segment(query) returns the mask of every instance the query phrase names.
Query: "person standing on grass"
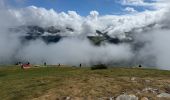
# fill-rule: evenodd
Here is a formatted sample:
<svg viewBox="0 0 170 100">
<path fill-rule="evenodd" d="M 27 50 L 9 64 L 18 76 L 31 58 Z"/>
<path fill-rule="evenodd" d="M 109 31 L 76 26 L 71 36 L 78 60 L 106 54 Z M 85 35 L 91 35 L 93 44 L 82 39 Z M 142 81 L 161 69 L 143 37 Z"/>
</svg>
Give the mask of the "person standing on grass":
<svg viewBox="0 0 170 100">
<path fill-rule="evenodd" d="M 46 62 L 44 62 L 44 66 L 48 65 L 46 63 Z"/>
</svg>

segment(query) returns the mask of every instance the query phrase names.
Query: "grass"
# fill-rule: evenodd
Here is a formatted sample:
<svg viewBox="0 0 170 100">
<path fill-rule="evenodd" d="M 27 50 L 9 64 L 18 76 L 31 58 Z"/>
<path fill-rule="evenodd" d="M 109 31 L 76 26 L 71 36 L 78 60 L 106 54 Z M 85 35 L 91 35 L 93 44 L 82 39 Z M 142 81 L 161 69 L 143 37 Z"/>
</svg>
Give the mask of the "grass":
<svg viewBox="0 0 170 100">
<path fill-rule="evenodd" d="M 164 87 L 168 84 L 170 84 L 170 71 L 152 69 L 132 68 L 111 68 L 99 70 L 91 70 L 89 66 L 89 68 L 63 67 L 56 67 L 54 66 L 38 68 L 34 68 L 23 70 L 18 66 L 10 66 L 6 67 L 2 66 L 0 68 L 0 96 L 2 100 L 25 100 L 36 99 L 40 100 L 46 98 L 54 98 L 56 99 L 62 97 L 68 96 L 75 97 L 87 97 L 92 98 L 110 96 L 116 96 L 124 92 L 131 93 L 136 93 L 137 90 L 141 90 L 146 87 L 151 87 L 158 88 L 164 90 Z M 132 82 L 131 78 L 133 77 L 137 78 L 134 80 L 137 82 Z M 145 80 L 149 80 L 152 82 L 147 83 L 146 84 Z M 151 93 L 150 97 L 154 99 L 154 97 Z"/>
</svg>

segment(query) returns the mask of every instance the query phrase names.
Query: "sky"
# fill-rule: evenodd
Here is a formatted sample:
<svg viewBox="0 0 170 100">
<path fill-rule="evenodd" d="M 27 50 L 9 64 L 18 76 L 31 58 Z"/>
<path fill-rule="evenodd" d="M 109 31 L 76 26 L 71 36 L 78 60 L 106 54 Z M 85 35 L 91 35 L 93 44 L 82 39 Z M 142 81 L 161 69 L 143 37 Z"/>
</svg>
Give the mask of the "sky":
<svg viewBox="0 0 170 100">
<path fill-rule="evenodd" d="M 57 12 L 63 12 L 72 11 L 76 11 L 79 15 L 83 16 L 87 16 L 88 15 L 90 11 L 97 11 L 101 14 L 99 15 L 113 15 L 111 14 L 118 15 L 125 14 L 127 13 L 126 10 L 133 12 L 134 11 L 140 11 L 138 12 L 144 11 L 148 9 L 149 9 L 149 7 L 141 5 L 123 4 L 122 5 L 122 1 L 126 2 L 127 0 L 9 0 L 9 2 L 12 6 L 19 7 L 24 7 L 31 6 L 42 7 L 48 9 L 53 9 Z M 152 0 L 145 0 L 145 2 L 152 2 Z M 137 0 L 136 4 L 137 3 L 141 3 L 139 2 L 144 0 L 142 0 Z M 131 2 L 133 2 L 136 0 L 129 0 Z"/>
</svg>

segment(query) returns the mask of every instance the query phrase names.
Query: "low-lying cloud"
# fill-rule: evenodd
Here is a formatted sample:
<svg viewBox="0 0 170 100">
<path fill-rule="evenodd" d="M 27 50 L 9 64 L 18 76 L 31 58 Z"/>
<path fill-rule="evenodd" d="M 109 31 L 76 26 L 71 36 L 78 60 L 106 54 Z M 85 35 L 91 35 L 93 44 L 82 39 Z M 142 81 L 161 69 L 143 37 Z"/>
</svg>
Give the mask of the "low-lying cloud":
<svg viewBox="0 0 170 100">
<path fill-rule="evenodd" d="M 150 6 L 157 9 L 151 11 L 148 10 L 141 12 L 132 13 L 124 15 L 106 15 L 102 16 L 96 11 L 91 11 L 89 15 L 85 17 L 78 14 L 74 11 L 68 11 L 68 13 L 63 12 L 59 13 L 52 9 L 48 10 L 44 8 L 39 8 L 34 6 L 30 6 L 25 8 L 21 8 L 5 7 L 6 3 L 3 1 L 0 2 L 1 7 L 0 12 L 0 64 L 6 64 L 13 63 L 19 61 L 28 61 L 35 64 L 40 64 L 46 62 L 49 64 L 67 64 L 76 65 L 80 63 L 88 65 L 93 64 L 97 64 L 102 63 L 109 64 L 124 65 L 128 66 L 133 65 L 143 64 L 146 66 L 156 66 L 162 69 L 170 69 L 170 64 L 168 60 L 170 59 L 170 48 L 168 45 L 170 37 L 169 31 L 170 33 L 169 25 L 170 23 L 168 19 L 170 10 L 168 6 L 169 2 L 166 2 L 162 0 L 159 0 Z M 63 36 L 67 36 L 70 38 L 64 38 L 60 41 L 56 43 L 47 44 L 40 39 L 29 41 L 26 43 L 22 43 L 20 37 L 26 35 L 24 31 L 10 31 L 10 28 L 17 28 L 23 26 L 31 26 L 31 25 L 43 27 L 48 27 L 53 26 L 58 28 L 62 30 L 68 27 L 74 29 L 74 32 L 70 31 L 62 31 L 57 34 Z M 114 44 L 106 43 L 100 46 L 94 46 L 85 36 L 96 36 L 96 30 L 100 30 L 106 32 L 109 36 L 123 40 L 131 38 L 133 42 L 126 42 L 118 44 Z M 138 3 L 146 3 L 142 0 L 136 1 L 134 2 Z"/>
</svg>

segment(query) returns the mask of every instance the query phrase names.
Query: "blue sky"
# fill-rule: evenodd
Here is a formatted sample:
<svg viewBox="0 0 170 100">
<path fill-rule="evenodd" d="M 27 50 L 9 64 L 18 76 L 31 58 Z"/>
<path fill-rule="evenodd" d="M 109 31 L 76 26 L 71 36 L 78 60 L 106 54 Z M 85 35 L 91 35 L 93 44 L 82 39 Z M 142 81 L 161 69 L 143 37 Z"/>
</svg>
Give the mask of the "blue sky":
<svg viewBox="0 0 170 100">
<path fill-rule="evenodd" d="M 10 0 L 11 5 L 19 7 L 24 7 L 33 5 L 38 7 L 42 7 L 47 9 L 51 9 L 51 8 L 58 12 L 76 11 L 79 14 L 83 16 L 87 16 L 88 15 L 90 11 L 95 10 L 99 12 L 100 14 L 100 15 L 117 14 L 122 14 L 126 13 L 122 10 L 128 6 L 124 6 L 117 2 L 117 0 L 24 0 L 24 2 L 15 2 L 18 1 L 23 1 L 21 0 Z M 145 7 L 133 6 L 134 9 L 138 11 L 144 11 L 146 9 Z"/>
</svg>

